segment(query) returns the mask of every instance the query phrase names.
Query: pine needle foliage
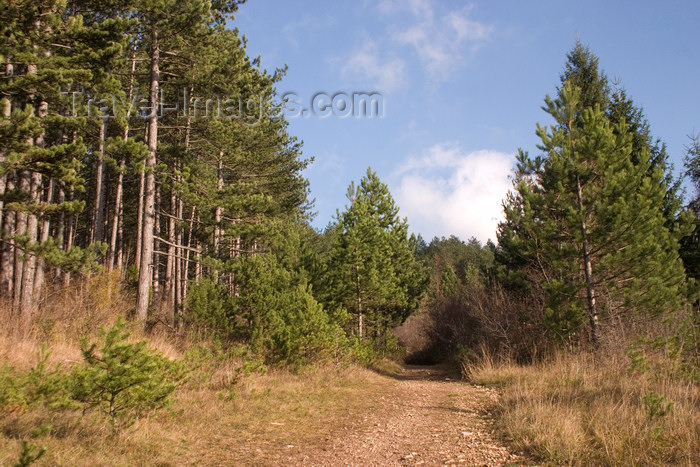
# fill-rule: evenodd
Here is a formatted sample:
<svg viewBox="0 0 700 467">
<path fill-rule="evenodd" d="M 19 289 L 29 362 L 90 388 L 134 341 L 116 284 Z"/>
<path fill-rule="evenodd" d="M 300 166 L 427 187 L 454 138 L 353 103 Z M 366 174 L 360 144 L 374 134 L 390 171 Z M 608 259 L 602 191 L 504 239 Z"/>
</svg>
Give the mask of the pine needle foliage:
<svg viewBox="0 0 700 467">
<path fill-rule="evenodd" d="M 115 429 L 133 422 L 136 417 L 163 407 L 170 403 L 170 397 L 186 376 L 184 368 L 180 362 L 174 361 L 147 347 L 147 341 L 130 342 L 130 334 L 124 321 L 120 317 L 110 329 L 102 328 L 100 332 L 101 343 L 92 343 L 86 339 L 82 339 L 81 350 L 86 365 L 74 370 L 71 376 L 72 382 L 72 398 L 84 404 L 85 409 L 97 408 L 108 416 Z"/>
</svg>

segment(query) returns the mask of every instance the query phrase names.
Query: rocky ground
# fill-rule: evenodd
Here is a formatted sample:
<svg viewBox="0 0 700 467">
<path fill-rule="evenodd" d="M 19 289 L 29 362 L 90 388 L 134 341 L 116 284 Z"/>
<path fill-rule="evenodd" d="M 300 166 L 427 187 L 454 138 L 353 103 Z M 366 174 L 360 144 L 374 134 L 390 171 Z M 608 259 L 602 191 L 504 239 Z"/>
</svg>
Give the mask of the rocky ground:
<svg viewBox="0 0 700 467">
<path fill-rule="evenodd" d="M 396 381 L 377 395 L 376 410 L 362 414 L 356 414 L 350 423 L 332 432 L 315 446 L 287 446 L 286 451 L 279 459 L 282 464 L 295 465 L 388 466 L 395 465 L 450 465 L 455 464 L 477 466 L 520 465 L 529 464 L 524 458 L 511 452 L 493 436 L 487 408 L 491 400 L 498 395 L 492 390 L 466 384 L 444 367 L 418 367 L 406 366 L 399 375 L 385 376 Z"/>
</svg>

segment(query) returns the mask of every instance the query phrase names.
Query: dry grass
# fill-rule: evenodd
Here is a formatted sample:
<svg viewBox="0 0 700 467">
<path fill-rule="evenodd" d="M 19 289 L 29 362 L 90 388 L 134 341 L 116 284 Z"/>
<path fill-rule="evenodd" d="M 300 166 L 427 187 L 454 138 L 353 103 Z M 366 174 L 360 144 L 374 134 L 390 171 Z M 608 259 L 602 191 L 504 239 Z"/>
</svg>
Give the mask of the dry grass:
<svg viewBox="0 0 700 467">
<path fill-rule="evenodd" d="M 472 382 L 501 388 L 502 396 L 495 411 L 500 429 L 516 449 L 526 451 L 543 461 L 573 465 L 700 465 L 700 387 L 681 380 L 670 372 L 657 371 L 642 374 L 628 371 L 629 358 L 619 353 L 595 359 L 591 354 L 561 355 L 532 366 L 522 366 L 485 359 L 482 363 L 465 369 Z"/>
<path fill-rule="evenodd" d="M 0 465 L 8 465 L 17 459 L 21 439 L 30 439 L 34 444 L 47 448 L 47 454 L 37 465 L 206 465 L 275 464 L 293 451 L 316 449 L 349 424 L 361 413 L 371 409 L 369 394 L 387 382 L 372 372 L 355 367 L 338 368 L 326 367 L 296 375 L 282 370 L 273 370 L 265 374 L 250 375 L 226 387 L 219 378 L 213 383 L 188 385 L 177 392 L 175 405 L 172 409 L 141 420 L 126 430 L 114 435 L 107 423 L 95 416 L 80 420 L 73 414 L 28 413 L 14 414 L 0 423 Z M 52 423 L 49 435 L 36 435 L 36 427 Z"/>
<path fill-rule="evenodd" d="M 309 449 L 321 449 L 330 439 L 349 427 L 366 411 L 376 409 L 373 395 L 391 381 L 371 371 L 349 365 L 330 365 L 311 368 L 295 373 L 280 369 L 266 369 L 234 349 L 217 349 L 192 356 L 192 343 L 162 335 L 148 336 L 149 344 L 171 358 L 184 358 L 191 362 L 192 373 L 189 382 L 177 390 L 173 407 L 139 420 L 130 427 L 115 434 L 105 417 L 95 413 L 82 414 L 78 411 L 52 411 L 42 408 L 27 410 L 14 409 L 9 413 L 0 410 L 0 465 L 11 465 L 17 460 L 23 439 L 46 449 L 46 453 L 35 465 L 209 465 L 276 464 Z M 24 328 L 6 307 L 0 311 L 0 366 L 9 365 L 17 372 L 27 371 L 36 364 L 36 355 L 44 344 L 51 353 L 49 367 L 59 364 L 66 370 L 82 360 L 79 350 L 79 337 L 95 337 L 99 326 L 109 326 L 118 314 L 123 313 L 128 302 L 115 284 L 102 276 L 87 284 L 77 285 L 71 293 L 54 296 L 52 305 L 46 304 L 32 327 Z M 134 338 L 143 338 L 138 326 L 134 326 Z"/>
</svg>

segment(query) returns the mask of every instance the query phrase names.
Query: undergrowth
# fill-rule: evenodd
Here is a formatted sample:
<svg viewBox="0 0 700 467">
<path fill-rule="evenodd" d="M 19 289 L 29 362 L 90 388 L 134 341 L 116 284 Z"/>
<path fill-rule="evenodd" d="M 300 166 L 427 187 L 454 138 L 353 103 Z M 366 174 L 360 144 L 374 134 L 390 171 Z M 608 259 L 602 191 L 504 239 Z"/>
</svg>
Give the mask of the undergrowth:
<svg viewBox="0 0 700 467">
<path fill-rule="evenodd" d="M 700 465 L 700 387 L 680 369 L 678 360 L 667 354 L 655 353 L 636 345 L 626 353 L 622 351 L 601 352 L 597 355 L 586 353 L 562 353 L 538 363 L 524 366 L 485 358 L 476 364 L 465 365 L 465 374 L 475 383 L 499 388 L 502 396 L 494 408 L 500 430 L 516 449 L 522 450 L 547 463 L 575 465 Z"/>
<path fill-rule="evenodd" d="M 101 280 L 88 280 L 54 296 L 44 304 L 29 329 L 12 313 L 10 306 L 0 306 L 0 318 L 4 324 L 0 331 L 0 465 L 218 465 L 245 462 L 274 463 L 282 447 L 324 443 L 331 431 L 346 424 L 349 411 L 364 411 L 370 393 L 387 382 L 353 362 L 373 363 L 377 361 L 365 346 L 355 343 L 346 357 L 333 356 L 307 365 L 269 365 L 264 356 L 248 345 L 172 331 L 161 327 L 146 336 L 138 323 L 117 319 L 130 300 L 119 285 L 118 276 L 103 276 Z"/>
</svg>

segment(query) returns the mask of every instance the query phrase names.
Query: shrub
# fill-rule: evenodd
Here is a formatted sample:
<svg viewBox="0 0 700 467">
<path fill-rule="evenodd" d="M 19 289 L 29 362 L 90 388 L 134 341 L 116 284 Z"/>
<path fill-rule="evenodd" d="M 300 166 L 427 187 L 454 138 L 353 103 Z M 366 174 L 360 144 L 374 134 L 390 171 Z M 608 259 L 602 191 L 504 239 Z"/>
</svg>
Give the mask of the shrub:
<svg viewBox="0 0 700 467">
<path fill-rule="evenodd" d="M 26 409 L 41 406 L 51 409 L 59 409 L 71 407 L 72 403 L 66 390 L 67 378 L 60 370 L 60 365 L 53 369 L 48 369 L 47 364 L 50 354 L 43 345 L 37 356 L 37 364 L 26 373 L 17 373 L 13 368 L 6 365 L 0 369 L 0 412 L 10 412 L 17 409 Z"/>
<path fill-rule="evenodd" d="M 188 324 L 207 334 L 212 334 L 226 338 L 232 337 L 234 330 L 232 315 L 232 306 L 227 288 L 221 283 L 206 278 L 193 285 L 189 291 L 186 304 Z"/>
<path fill-rule="evenodd" d="M 161 354 L 148 348 L 145 341 L 128 342 L 130 335 L 123 321 L 120 317 L 110 329 L 102 328 L 100 332 L 102 343 L 98 352 L 96 343 L 89 343 L 87 339 L 82 339 L 81 350 L 86 365 L 74 369 L 71 375 L 71 392 L 74 399 L 84 404 L 86 409 L 95 407 L 109 416 L 114 428 L 118 428 L 120 421 L 128 423 L 145 412 L 161 408 L 170 402 L 170 396 L 184 378 L 185 374 L 183 366 L 180 362 L 172 361 Z"/>
<path fill-rule="evenodd" d="M 412 361 L 426 362 L 465 357 L 478 358 L 484 352 L 497 358 L 512 359 L 522 363 L 533 361 L 547 352 L 551 339 L 539 310 L 543 309 L 541 297 L 535 293 L 524 296 L 518 292 L 510 291 L 498 285 L 488 288 L 477 284 L 464 286 L 457 294 L 436 300 L 427 316 L 428 323 L 422 325 L 423 332 L 427 333 L 427 343 L 424 348 L 409 357 Z"/>
<path fill-rule="evenodd" d="M 300 365 L 329 356 L 334 349 L 344 345 L 345 339 L 345 334 L 338 326 L 331 323 L 327 314 L 323 308 L 314 298 L 305 285 L 299 285 L 289 293 L 285 294 L 279 293 L 271 297 L 271 306 L 264 311 L 266 316 L 259 323 L 265 325 L 256 327 L 254 331 L 254 341 L 262 344 L 270 360 L 295 366 Z"/>
<path fill-rule="evenodd" d="M 35 444 L 26 441 L 22 441 L 20 453 L 19 457 L 17 461 L 13 467 L 27 467 L 31 465 L 42 457 L 43 457 L 46 452 L 45 448 L 36 446 Z"/>
<path fill-rule="evenodd" d="M 310 288 L 302 278 L 295 278 L 291 273 L 280 266 L 273 256 L 251 258 L 247 260 L 247 271 L 241 285 L 241 296 L 236 299 L 235 303 L 239 312 L 250 324 L 250 340 L 253 350 L 264 355 L 268 362 L 298 366 L 330 356 L 333 352 L 345 347 L 345 334 L 313 296 Z"/>
</svg>

